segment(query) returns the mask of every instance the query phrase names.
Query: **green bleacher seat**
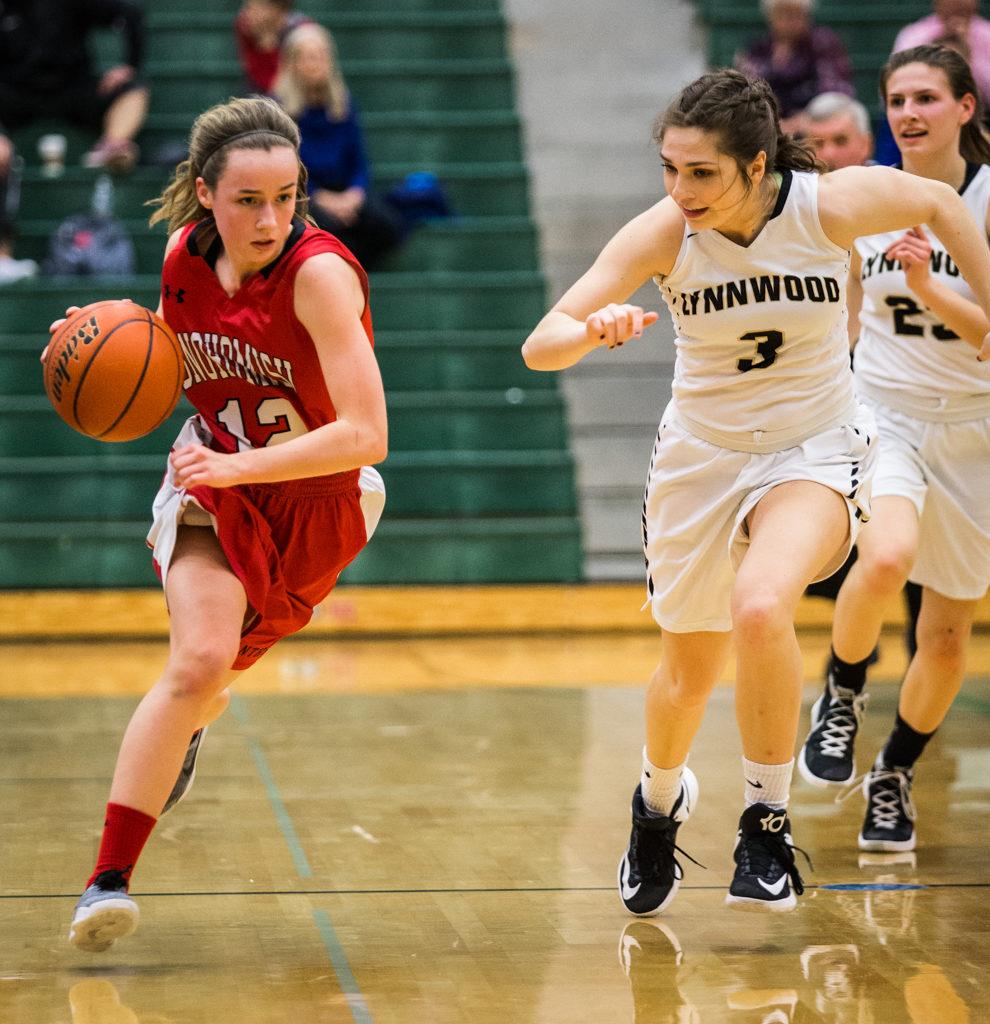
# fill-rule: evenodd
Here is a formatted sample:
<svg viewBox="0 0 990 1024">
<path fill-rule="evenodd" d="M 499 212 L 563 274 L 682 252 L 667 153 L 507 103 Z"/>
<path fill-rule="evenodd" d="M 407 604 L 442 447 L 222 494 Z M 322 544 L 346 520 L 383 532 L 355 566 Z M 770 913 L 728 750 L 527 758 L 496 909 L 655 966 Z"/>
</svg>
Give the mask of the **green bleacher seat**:
<svg viewBox="0 0 990 1024">
<path fill-rule="evenodd" d="M 529 216 L 528 187 L 525 169 L 521 164 L 512 162 L 447 163 L 428 161 L 418 164 L 403 162 L 375 164 L 375 179 L 378 187 L 385 190 L 413 170 L 432 171 L 441 179 L 456 214 L 463 217 Z M 88 208 L 97 176 L 96 172 L 77 166 L 79 157 L 92 139 L 83 133 L 77 133 L 70 148 L 71 163 L 59 178 L 47 179 L 36 166 L 27 168 L 20 212 L 21 222 L 29 231 L 33 220 L 58 220 Z M 114 211 L 119 218 L 146 221 L 153 208 L 146 205 L 147 200 L 159 194 L 169 178 L 167 169 L 141 166 L 130 175 L 114 179 Z"/>
<path fill-rule="evenodd" d="M 390 444 L 395 451 L 430 451 L 512 449 L 564 449 L 567 442 L 561 395 L 545 389 L 530 392 L 512 388 L 498 391 L 443 392 L 440 402 L 436 391 L 393 392 L 389 397 Z M 0 458 L 26 453 L 39 457 L 93 453 L 96 448 L 109 452 L 122 446 L 95 441 L 73 430 L 55 416 L 44 394 L 6 397 L 0 409 Z M 125 444 L 141 446 L 139 450 L 162 450 L 161 441 L 156 445 L 147 437 Z M 171 419 L 169 440 L 176 434 L 185 414 L 178 409 Z"/>
<path fill-rule="evenodd" d="M 354 584 L 387 583 L 512 583 L 578 580 L 581 560 L 574 557 L 580 550 L 580 531 L 575 515 L 555 516 L 510 516 L 452 519 L 393 519 L 386 515 L 369 545 L 346 571 L 347 582 Z M 156 583 L 149 553 L 144 546 L 147 522 L 76 521 L 71 524 L 0 522 L 0 589 L 24 587 L 148 587 Z"/>
<path fill-rule="evenodd" d="M 390 455 L 382 467 L 389 495 L 387 513 L 373 543 L 344 574 L 345 583 L 512 582 L 580 579 L 581 543 L 563 403 L 554 375 L 529 372 L 519 354 L 520 343 L 545 310 L 545 286 L 541 275 L 503 14 L 498 0 L 313 0 L 304 8 L 335 33 L 345 76 L 360 106 L 378 190 L 385 190 L 412 171 L 433 171 L 442 182 L 457 216 L 421 226 L 371 279 L 377 353 L 389 399 Z M 121 295 L 155 308 L 166 228 L 147 229 L 148 199 L 161 193 L 195 116 L 212 103 L 224 101 L 241 87 L 231 28 L 240 0 L 171 0 L 167 6 L 146 3 L 149 50 L 145 74 L 151 90 L 151 112 L 139 139 L 143 162 L 131 175 L 114 179 L 113 210 L 136 242 L 139 276 L 123 279 L 44 278 L 0 287 L 0 580 L 0 587 L 148 586 L 156 582 L 143 540 L 170 443 L 191 408 L 185 401 L 155 433 L 126 444 L 103 444 L 76 433 L 58 419 L 44 398 L 38 354 L 47 340 L 47 324 L 70 305 Z M 88 209 L 98 175 L 78 166 L 95 133 L 41 121 L 14 136 L 19 151 L 26 159 L 18 255 L 44 260 L 51 233 L 63 218 Z M 56 129 L 67 136 L 68 150 L 65 173 L 49 180 L 37 166 L 37 138 Z M 120 41 L 107 32 L 98 37 L 96 51 L 108 65 L 119 58 Z"/>
<path fill-rule="evenodd" d="M 536 259 L 536 238 L 534 225 L 528 217 L 441 219 L 425 224 L 415 231 L 404 246 L 388 260 L 387 269 L 401 271 L 477 271 L 510 270 L 533 265 Z M 129 220 L 121 222 L 134 243 L 139 273 L 151 275 L 160 270 L 167 234 L 163 223 L 149 231 L 146 221 Z M 25 223 L 19 234 L 18 256 L 42 261 L 47 257 L 50 239 L 58 226 L 59 220 L 38 219 Z"/>
<path fill-rule="evenodd" d="M 511 109 L 514 103 L 511 64 L 505 59 L 368 60 L 351 60 L 342 66 L 349 86 L 359 96 L 362 112 L 393 111 L 409 107 L 432 110 Z M 239 65 L 230 60 L 205 69 L 198 63 L 173 61 L 149 64 L 148 74 L 156 83 L 151 96 L 151 114 L 201 108 L 241 94 L 243 87 Z"/>
<path fill-rule="evenodd" d="M 877 91 L 879 69 L 889 55 L 897 32 L 905 25 L 931 13 L 931 4 L 921 0 L 903 0 L 895 5 L 883 0 L 870 0 L 857 4 L 832 0 L 819 0 L 814 9 L 814 20 L 835 30 L 845 44 L 854 67 L 854 82 L 858 98 L 878 116 L 879 110 Z M 766 23 L 758 3 L 753 0 L 696 0 L 699 15 L 708 30 L 708 62 L 714 67 L 732 64 L 734 55 L 752 39 L 766 32 Z"/>
</svg>

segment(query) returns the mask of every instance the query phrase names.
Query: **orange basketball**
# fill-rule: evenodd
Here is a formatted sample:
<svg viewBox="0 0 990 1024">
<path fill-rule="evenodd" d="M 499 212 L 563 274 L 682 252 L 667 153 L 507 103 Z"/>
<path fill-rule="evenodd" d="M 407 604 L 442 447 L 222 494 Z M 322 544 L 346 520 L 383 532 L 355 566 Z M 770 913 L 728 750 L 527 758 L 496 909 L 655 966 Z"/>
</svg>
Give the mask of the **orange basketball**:
<svg viewBox="0 0 990 1024">
<path fill-rule="evenodd" d="M 101 441 L 120 442 L 136 439 L 154 430 L 172 413 L 181 395 L 184 372 L 182 351 L 173 331 L 153 312 L 128 300 L 108 300 L 90 304 L 69 317 L 52 336 L 44 366 L 44 386 L 56 413 L 74 430 Z"/>
</svg>

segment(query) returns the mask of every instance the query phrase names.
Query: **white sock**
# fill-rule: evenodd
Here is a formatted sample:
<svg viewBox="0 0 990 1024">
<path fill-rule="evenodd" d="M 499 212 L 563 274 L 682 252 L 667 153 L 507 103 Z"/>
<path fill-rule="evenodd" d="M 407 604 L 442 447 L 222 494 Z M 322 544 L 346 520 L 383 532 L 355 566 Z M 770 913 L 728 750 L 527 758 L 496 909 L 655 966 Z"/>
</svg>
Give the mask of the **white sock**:
<svg viewBox="0 0 990 1024">
<path fill-rule="evenodd" d="M 680 791 L 680 783 L 683 764 L 670 769 L 658 768 L 649 761 L 644 746 L 643 753 L 643 763 L 641 779 L 641 791 L 646 808 L 652 813 L 668 815 L 672 809 Z"/>
<path fill-rule="evenodd" d="M 793 759 L 783 764 L 767 765 L 751 761 L 743 757 L 743 770 L 745 782 L 745 801 L 747 806 L 757 803 L 762 803 L 774 809 L 786 809 L 789 799 L 789 793 L 794 765 Z"/>
</svg>

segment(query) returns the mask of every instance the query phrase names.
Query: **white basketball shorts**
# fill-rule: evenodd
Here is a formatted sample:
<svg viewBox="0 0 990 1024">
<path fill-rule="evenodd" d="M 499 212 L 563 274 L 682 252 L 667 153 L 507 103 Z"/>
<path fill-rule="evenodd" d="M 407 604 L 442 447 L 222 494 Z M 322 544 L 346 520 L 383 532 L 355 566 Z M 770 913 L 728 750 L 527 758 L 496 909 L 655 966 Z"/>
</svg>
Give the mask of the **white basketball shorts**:
<svg viewBox="0 0 990 1024">
<path fill-rule="evenodd" d="M 920 528 L 918 557 L 909 579 L 953 600 L 974 600 L 982 598 L 990 585 L 990 418 L 947 423 L 919 420 L 903 412 L 871 402 L 880 433 L 878 466 L 873 487 L 873 497 L 899 496 L 909 499 L 918 511 Z"/>
<path fill-rule="evenodd" d="M 850 523 L 849 541 L 820 572 L 818 580 L 828 577 L 846 560 L 861 524 L 869 518 L 870 489 L 877 453 L 875 421 L 869 409 L 860 405 L 850 423 L 827 429 L 796 446 L 768 454 L 752 454 L 719 447 L 688 433 L 668 407 L 661 423 L 649 471 L 643 510 L 643 537 L 647 571 L 648 604 L 658 625 L 671 632 L 728 631 L 732 628 L 730 605 L 734 576 L 749 543 L 745 520 L 764 495 L 784 482 L 803 480 L 820 483 L 845 497 Z"/>
</svg>

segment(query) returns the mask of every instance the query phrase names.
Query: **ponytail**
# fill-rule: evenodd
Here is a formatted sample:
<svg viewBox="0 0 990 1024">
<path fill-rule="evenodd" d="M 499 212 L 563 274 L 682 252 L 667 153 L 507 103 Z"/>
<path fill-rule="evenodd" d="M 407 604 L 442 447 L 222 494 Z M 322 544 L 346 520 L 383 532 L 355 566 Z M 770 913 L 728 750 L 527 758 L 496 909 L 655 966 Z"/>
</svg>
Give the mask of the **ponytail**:
<svg viewBox="0 0 990 1024">
<path fill-rule="evenodd" d="M 298 158 L 300 139 L 297 125 L 274 100 L 252 97 L 214 106 L 197 117 L 190 132 L 188 158 L 177 165 L 171 181 L 160 195 L 147 203 L 156 207 L 149 219 L 150 226 L 166 220 L 169 232 L 211 216 L 210 212 L 200 204 L 196 191 L 196 180 L 201 177 L 211 189 L 215 188 L 226 166 L 228 153 L 241 149 L 267 150 L 282 146 L 291 147 Z M 307 219 L 307 172 L 302 162 L 298 160 L 299 170 L 296 200 L 297 213 Z"/>
</svg>

